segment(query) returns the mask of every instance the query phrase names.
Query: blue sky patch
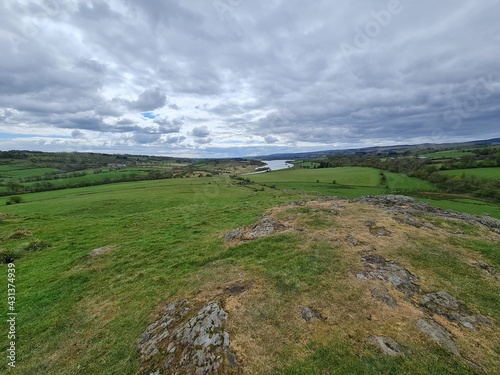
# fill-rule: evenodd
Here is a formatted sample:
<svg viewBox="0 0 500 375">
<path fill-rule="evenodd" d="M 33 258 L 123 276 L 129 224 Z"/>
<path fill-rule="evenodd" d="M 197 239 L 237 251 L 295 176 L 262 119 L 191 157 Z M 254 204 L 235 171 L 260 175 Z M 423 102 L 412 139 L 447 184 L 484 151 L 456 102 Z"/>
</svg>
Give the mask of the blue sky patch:
<svg viewBox="0 0 500 375">
<path fill-rule="evenodd" d="M 141 112 L 140 114 L 144 117 L 150 119 L 154 119 L 160 115 L 158 114 L 153 113 L 155 112 Z"/>
</svg>

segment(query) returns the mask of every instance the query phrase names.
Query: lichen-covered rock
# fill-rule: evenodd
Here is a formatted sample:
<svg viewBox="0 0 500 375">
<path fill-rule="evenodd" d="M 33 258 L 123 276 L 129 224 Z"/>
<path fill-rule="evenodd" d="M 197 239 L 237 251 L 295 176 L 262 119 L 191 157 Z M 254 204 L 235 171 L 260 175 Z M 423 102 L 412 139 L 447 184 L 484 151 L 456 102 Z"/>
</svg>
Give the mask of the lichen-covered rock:
<svg viewBox="0 0 500 375">
<path fill-rule="evenodd" d="M 398 343 L 393 339 L 389 337 L 381 336 L 369 336 L 369 341 L 376 345 L 384 354 L 391 356 L 397 356 L 405 354 L 405 349 Z"/>
<path fill-rule="evenodd" d="M 423 220 L 409 214 L 401 213 L 399 213 L 394 216 L 394 220 L 399 223 L 404 224 L 406 224 L 417 228 L 421 228 L 423 227 L 431 229 L 435 229 L 434 226 Z"/>
<path fill-rule="evenodd" d="M 491 319 L 481 315 L 475 314 L 471 314 L 463 303 L 444 291 L 439 291 L 435 293 L 429 293 L 422 296 L 418 302 L 420 306 L 433 313 L 446 317 L 448 320 L 459 323 L 467 328 L 473 328 L 480 325 L 486 325 L 491 324 Z"/>
<path fill-rule="evenodd" d="M 365 279 L 369 278 L 383 280 L 389 282 L 399 290 L 406 294 L 408 299 L 419 292 L 420 288 L 416 283 L 418 281 L 418 277 L 412 274 L 411 272 L 404 268 L 399 266 L 395 261 L 388 261 L 379 255 L 377 254 L 368 254 L 362 257 L 362 260 L 365 264 L 365 272 L 358 273 L 356 276 L 361 279 Z"/>
<path fill-rule="evenodd" d="M 371 292 L 372 297 L 392 308 L 394 308 L 398 306 L 396 299 L 393 297 L 385 287 L 377 287 L 379 288 L 374 288 Z"/>
<path fill-rule="evenodd" d="M 352 235 L 348 235 L 347 238 L 347 243 L 348 241 L 351 245 L 356 246 L 362 245 L 362 243 L 357 239 L 353 236 Z"/>
<path fill-rule="evenodd" d="M 168 304 L 163 310 L 159 319 L 148 327 L 140 341 L 138 347 L 141 357 L 143 373 L 174 374 L 230 374 L 231 363 L 237 363 L 234 354 L 229 352 L 230 338 L 229 333 L 225 331 L 224 326 L 228 316 L 226 312 L 217 301 L 212 301 L 200 308 L 198 304 L 191 302 L 185 299 Z"/>
<path fill-rule="evenodd" d="M 460 356 L 459 351 L 455 343 L 452 338 L 451 334 L 443 327 L 439 324 L 431 320 L 421 319 L 417 321 L 417 327 L 434 341 L 455 355 Z"/>
<path fill-rule="evenodd" d="M 325 320 L 326 320 L 326 317 L 325 317 L 316 309 L 312 307 L 308 306 L 299 306 L 299 310 L 301 314 L 302 320 L 303 318 L 306 322 L 310 322 L 312 319 Z"/>
<path fill-rule="evenodd" d="M 275 219 L 270 216 L 266 215 L 258 222 L 254 225 L 250 227 L 243 227 L 237 228 L 227 233 L 224 237 L 225 241 L 232 241 L 236 240 L 243 241 L 254 240 L 259 238 L 268 236 L 275 233 L 285 230 L 287 226 Z"/>
</svg>

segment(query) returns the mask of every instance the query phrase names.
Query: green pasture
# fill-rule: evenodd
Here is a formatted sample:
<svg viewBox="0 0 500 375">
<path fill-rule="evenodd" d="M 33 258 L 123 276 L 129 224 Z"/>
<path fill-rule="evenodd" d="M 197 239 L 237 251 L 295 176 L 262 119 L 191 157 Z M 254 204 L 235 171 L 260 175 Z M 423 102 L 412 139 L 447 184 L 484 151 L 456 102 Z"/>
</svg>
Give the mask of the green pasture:
<svg viewBox="0 0 500 375">
<path fill-rule="evenodd" d="M 24 166 L 17 166 L 7 165 L 5 166 L 0 166 L 0 179 L 15 179 L 28 177 L 35 176 L 42 176 L 46 174 L 55 172 L 59 172 L 59 170 L 54 168 L 32 168 Z"/>
<path fill-rule="evenodd" d="M 463 169 L 449 170 L 440 172 L 440 173 L 452 176 L 470 175 L 479 177 L 483 178 L 494 179 L 500 180 L 500 167 L 492 167 L 490 168 L 481 168 Z"/>
<path fill-rule="evenodd" d="M 443 151 L 439 151 L 422 155 L 422 156 L 433 159 L 459 158 L 467 155 L 471 155 L 473 154 L 469 151 L 463 150 L 447 150 Z"/>
</svg>

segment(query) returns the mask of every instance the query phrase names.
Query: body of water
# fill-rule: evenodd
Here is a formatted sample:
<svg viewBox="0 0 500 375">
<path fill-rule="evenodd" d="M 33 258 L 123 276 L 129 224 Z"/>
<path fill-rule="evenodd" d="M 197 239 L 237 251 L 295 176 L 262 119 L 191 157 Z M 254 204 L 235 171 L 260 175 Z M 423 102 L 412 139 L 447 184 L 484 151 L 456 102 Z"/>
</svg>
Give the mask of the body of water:
<svg viewBox="0 0 500 375">
<path fill-rule="evenodd" d="M 269 170 L 273 171 L 279 170 L 286 169 L 293 167 L 293 164 L 289 163 L 288 164 L 286 160 L 271 160 L 269 161 L 263 160 L 260 161 L 264 163 L 267 165 L 257 168 L 259 169 L 267 167 Z M 249 174 L 253 174 L 264 173 L 268 171 L 268 170 L 262 170 L 264 171 L 260 171 L 251 173 L 246 173 Z"/>
</svg>

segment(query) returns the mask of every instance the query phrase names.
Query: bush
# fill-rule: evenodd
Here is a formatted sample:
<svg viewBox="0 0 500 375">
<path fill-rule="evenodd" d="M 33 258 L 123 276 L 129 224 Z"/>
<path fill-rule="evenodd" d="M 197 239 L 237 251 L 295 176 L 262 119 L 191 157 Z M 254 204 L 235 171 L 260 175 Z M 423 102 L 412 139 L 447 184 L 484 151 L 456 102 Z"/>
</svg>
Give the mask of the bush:
<svg viewBox="0 0 500 375">
<path fill-rule="evenodd" d="M 17 204 L 21 203 L 23 202 L 23 198 L 20 196 L 12 196 L 7 200 L 6 205 Z"/>
<path fill-rule="evenodd" d="M 5 264 L 14 262 L 14 260 L 21 258 L 23 254 L 19 249 L 15 250 L 16 249 L 0 249 L 0 264 Z"/>
</svg>

